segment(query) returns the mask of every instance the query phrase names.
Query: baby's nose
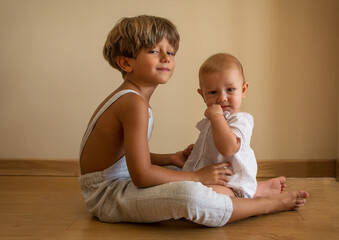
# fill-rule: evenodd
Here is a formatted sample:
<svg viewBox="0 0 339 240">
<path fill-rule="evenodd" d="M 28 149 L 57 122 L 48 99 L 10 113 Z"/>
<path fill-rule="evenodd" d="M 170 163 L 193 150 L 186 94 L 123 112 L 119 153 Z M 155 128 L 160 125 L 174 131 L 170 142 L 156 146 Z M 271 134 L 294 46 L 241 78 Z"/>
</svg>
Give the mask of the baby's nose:
<svg viewBox="0 0 339 240">
<path fill-rule="evenodd" d="M 222 102 L 227 101 L 227 94 L 225 93 L 221 93 L 218 98 L 218 102 Z"/>
</svg>

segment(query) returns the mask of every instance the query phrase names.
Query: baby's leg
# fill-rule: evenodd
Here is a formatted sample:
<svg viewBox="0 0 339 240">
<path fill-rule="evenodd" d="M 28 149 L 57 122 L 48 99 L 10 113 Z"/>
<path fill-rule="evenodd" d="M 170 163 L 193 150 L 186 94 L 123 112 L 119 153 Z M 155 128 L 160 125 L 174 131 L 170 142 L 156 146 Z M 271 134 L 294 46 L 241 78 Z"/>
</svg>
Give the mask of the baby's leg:
<svg viewBox="0 0 339 240">
<path fill-rule="evenodd" d="M 285 192 L 281 194 L 277 194 L 266 197 L 257 197 L 252 199 L 238 198 L 231 198 L 233 203 L 233 212 L 229 221 L 231 222 L 247 218 L 253 216 L 267 214 L 282 211 L 292 210 L 296 210 L 302 207 L 306 203 L 306 199 L 310 196 L 307 192 L 303 191 L 294 191 L 292 192 Z"/>
<path fill-rule="evenodd" d="M 207 187 L 211 187 L 216 193 L 223 194 L 227 195 L 231 197 L 235 197 L 235 195 L 232 189 L 231 188 L 219 185 L 206 185 Z"/>
<path fill-rule="evenodd" d="M 286 178 L 284 177 L 277 177 L 279 178 L 275 178 L 264 181 L 258 181 L 257 190 L 254 196 L 255 197 L 263 197 L 272 195 L 282 193 L 285 191 L 286 187 Z"/>
<path fill-rule="evenodd" d="M 284 177 L 277 177 L 279 178 L 275 178 L 263 181 L 258 181 L 257 190 L 254 196 L 255 197 L 265 197 L 276 194 L 279 194 L 285 191 L 286 187 L 286 178 Z M 211 187 L 214 191 L 220 194 L 224 194 L 233 197 L 235 196 L 233 190 L 230 188 L 219 185 L 206 185 L 207 187 Z"/>
</svg>

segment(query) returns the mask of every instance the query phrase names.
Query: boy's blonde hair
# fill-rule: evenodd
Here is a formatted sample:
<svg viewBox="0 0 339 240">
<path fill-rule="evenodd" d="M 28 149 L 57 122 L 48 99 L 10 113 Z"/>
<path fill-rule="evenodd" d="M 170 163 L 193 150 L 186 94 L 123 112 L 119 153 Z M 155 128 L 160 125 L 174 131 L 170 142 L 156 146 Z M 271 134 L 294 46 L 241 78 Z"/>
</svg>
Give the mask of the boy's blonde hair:
<svg viewBox="0 0 339 240">
<path fill-rule="evenodd" d="M 165 37 L 177 53 L 179 46 L 180 37 L 174 24 L 169 21 L 169 20 L 159 17 L 144 15 L 134 17 L 120 19 L 109 33 L 103 49 L 103 53 L 104 57 L 112 67 L 120 71 L 124 77 L 125 72 L 120 68 L 116 62 L 117 56 L 122 56 L 135 59 L 142 48 L 151 49 Z"/>
<path fill-rule="evenodd" d="M 199 70 L 199 83 L 201 88 L 202 76 L 202 74 L 218 72 L 220 72 L 226 69 L 233 68 L 237 68 L 239 71 L 242 77 L 244 83 L 246 82 L 243 70 L 243 68 L 240 62 L 237 58 L 230 54 L 226 53 L 220 53 L 213 55 L 206 60 L 202 65 Z"/>
</svg>

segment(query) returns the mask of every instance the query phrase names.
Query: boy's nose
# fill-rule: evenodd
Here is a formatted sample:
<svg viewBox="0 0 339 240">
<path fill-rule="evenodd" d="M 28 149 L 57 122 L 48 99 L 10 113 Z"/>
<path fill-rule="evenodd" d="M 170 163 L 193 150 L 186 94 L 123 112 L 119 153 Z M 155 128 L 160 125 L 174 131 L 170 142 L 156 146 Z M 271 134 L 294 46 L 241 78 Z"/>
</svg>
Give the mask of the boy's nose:
<svg viewBox="0 0 339 240">
<path fill-rule="evenodd" d="M 169 62 L 170 59 L 168 54 L 166 53 L 161 53 L 160 57 L 160 61 L 163 62 Z"/>
</svg>

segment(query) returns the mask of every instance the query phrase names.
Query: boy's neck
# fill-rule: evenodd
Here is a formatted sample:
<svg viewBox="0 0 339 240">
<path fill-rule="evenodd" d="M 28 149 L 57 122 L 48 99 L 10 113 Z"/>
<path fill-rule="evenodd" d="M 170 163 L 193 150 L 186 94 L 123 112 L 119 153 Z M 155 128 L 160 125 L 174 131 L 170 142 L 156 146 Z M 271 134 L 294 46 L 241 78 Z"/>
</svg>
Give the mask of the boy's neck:
<svg viewBox="0 0 339 240">
<path fill-rule="evenodd" d="M 126 78 L 125 77 L 124 82 L 121 86 L 121 88 L 126 89 L 131 89 L 136 91 L 144 98 L 147 103 L 149 103 L 149 101 L 153 93 L 156 88 L 156 86 L 149 87 L 141 86 L 141 85 L 136 83 L 133 81 Z"/>
<path fill-rule="evenodd" d="M 125 79 L 125 82 L 127 82 L 132 85 L 136 87 L 140 92 L 142 92 L 141 88 L 135 83 L 132 81 L 128 79 Z"/>
</svg>

